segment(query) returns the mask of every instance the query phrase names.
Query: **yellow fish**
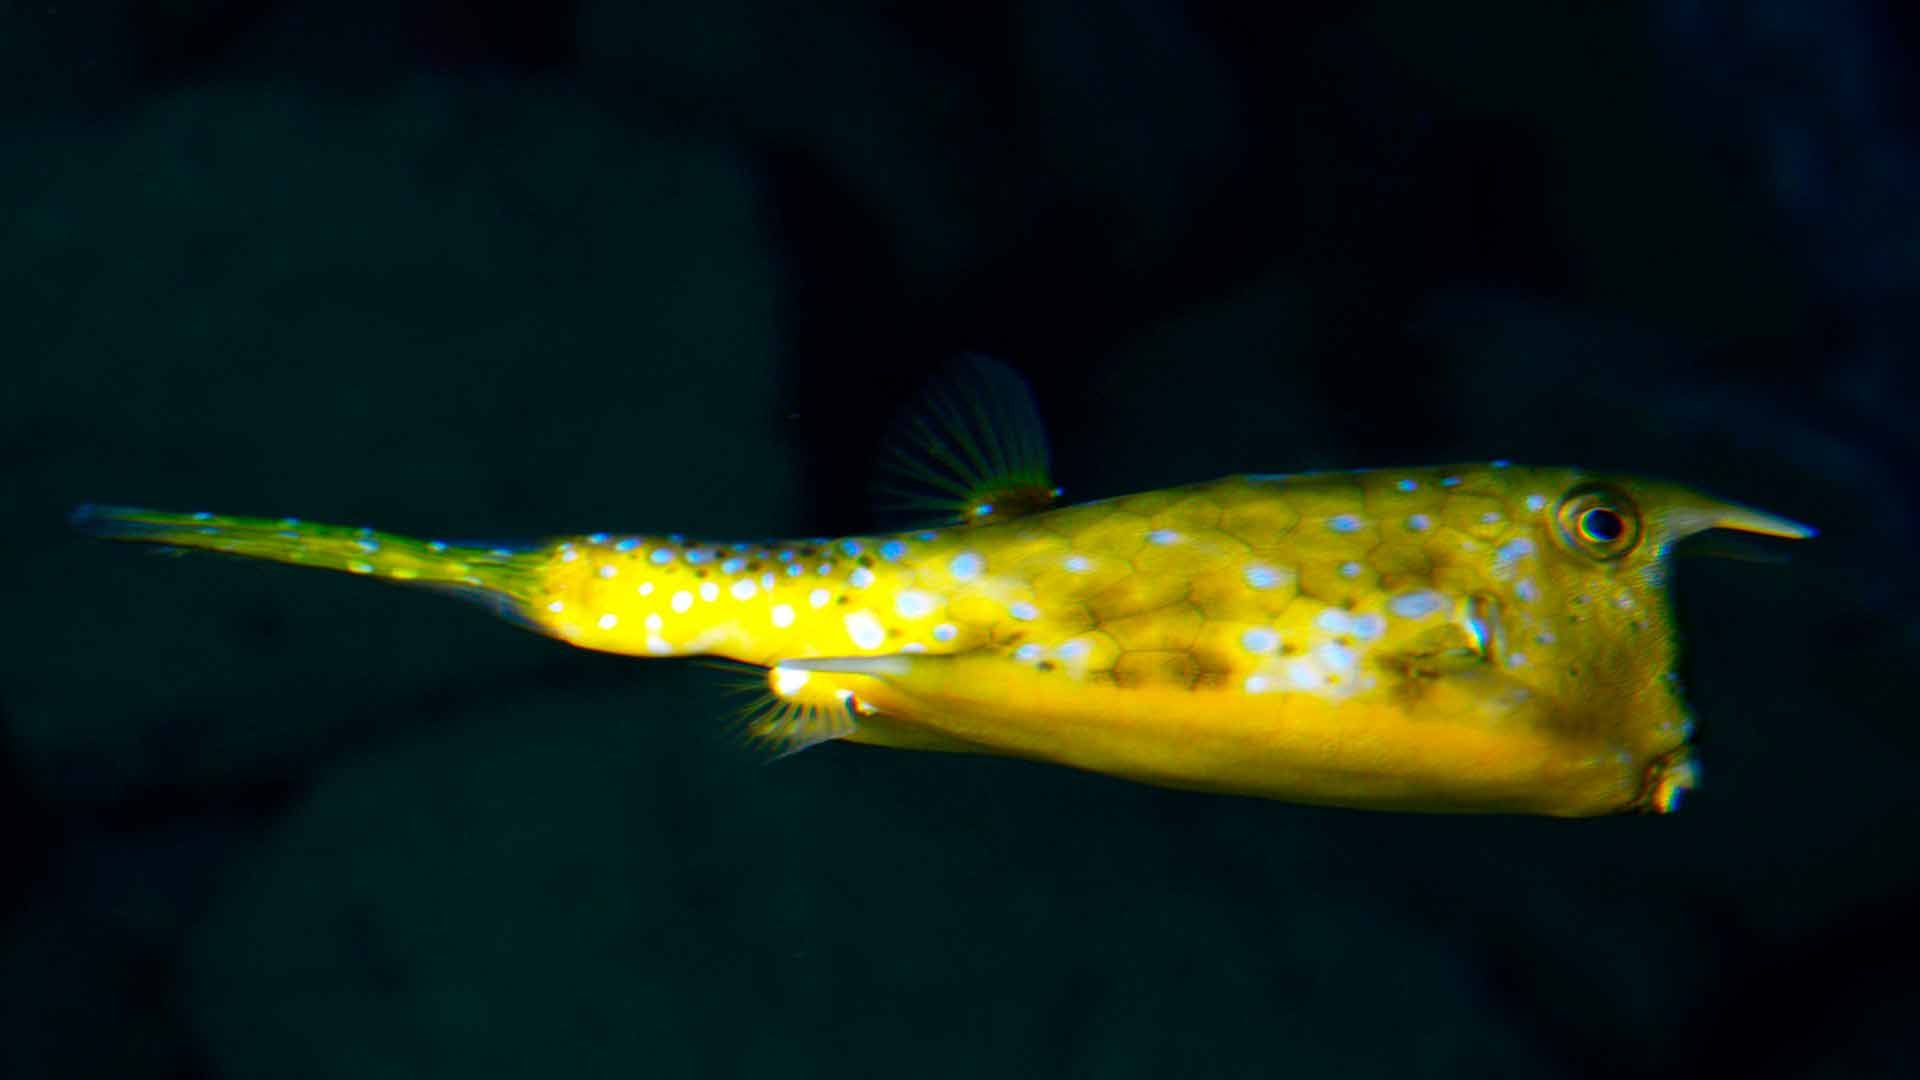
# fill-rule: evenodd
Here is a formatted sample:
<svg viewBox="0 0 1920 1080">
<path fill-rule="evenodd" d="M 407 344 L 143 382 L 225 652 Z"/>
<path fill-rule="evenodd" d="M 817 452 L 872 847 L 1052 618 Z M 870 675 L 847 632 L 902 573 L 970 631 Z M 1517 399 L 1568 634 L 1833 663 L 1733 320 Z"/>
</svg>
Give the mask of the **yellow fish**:
<svg viewBox="0 0 1920 1080">
<path fill-rule="evenodd" d="M 583 535 L 512 547 L 462 545 L 302 521 L 82 506 L 75 523 L 106 538 L 221 552 L 465 591 L 534 628 L 581 647 L 646 657 L 714 655 L 765 668 L 769 694 L 748 729 L 784 752 L 835 739 L 890 747 L 1013 755 L 1161 785 L 1358 808 L 1579 816 L 1672 809 L 1694 783 L 1689 716 L 1674 677 L 1676 635 L 1664 583 L 1671 544 L 1714 527 L 1797 540 L 1814 529 L 1669 484 L 1575 470 L 1486 464 L 1291 475 L 1249 475 L 1057 508 L 1031 398 L 1010 370 L 979 362 L 926 398 L 893 471 L 949 512 L 943 527 L 839 539 L 714 543 L 667 535 Z"/>
</svg>

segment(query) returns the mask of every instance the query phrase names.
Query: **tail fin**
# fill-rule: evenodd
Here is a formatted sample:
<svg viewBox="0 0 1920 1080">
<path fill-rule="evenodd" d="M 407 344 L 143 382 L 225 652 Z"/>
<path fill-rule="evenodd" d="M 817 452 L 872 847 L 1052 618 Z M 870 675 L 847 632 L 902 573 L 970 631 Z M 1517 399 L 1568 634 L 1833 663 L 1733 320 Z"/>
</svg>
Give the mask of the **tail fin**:
<svg viewBox="0 0 1920 1080">
<path fill-rule="evenodd" d="M 89 535 L 116 541 L 154 544 L 179 549 L 192 549 L 371 576 L 390 581 L 435 586 L 470 595 L 512 616 L 531 599 L 545 551 L 450 544 L 353 527 L 307 523 L 293 518 L 273 519 L 86 505 L 74 510 L 72 525 Z"/>
</svg>

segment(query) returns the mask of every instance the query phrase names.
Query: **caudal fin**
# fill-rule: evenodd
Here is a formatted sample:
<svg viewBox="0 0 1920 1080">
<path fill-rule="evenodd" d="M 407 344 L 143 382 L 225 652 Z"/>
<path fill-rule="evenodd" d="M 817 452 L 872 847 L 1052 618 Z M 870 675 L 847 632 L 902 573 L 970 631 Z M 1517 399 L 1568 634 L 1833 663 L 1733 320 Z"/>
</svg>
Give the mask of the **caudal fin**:
<svg viewBox="0 0 1920 1080">
<path fill-rule="evenodd" d="M 442 587 L 492 602 L 503 614 L 514 615 L 531 596 L 544 555 L 542 551 L 445 543 L 354 527 L 309 523 L 293 518 L 262 518 L 84 505 L 71 514 L 72 525 L 86 534 L 109 540 L 160 545 L 339 571 L 405 583 Z"/>
</svg>

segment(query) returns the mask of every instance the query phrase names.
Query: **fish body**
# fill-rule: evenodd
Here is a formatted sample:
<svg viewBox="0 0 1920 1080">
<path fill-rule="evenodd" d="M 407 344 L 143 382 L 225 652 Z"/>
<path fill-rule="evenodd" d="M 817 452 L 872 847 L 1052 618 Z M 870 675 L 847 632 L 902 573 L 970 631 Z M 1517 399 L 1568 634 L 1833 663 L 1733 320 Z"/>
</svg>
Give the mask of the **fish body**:
<svg viewBox="0 0 1920 1080">
<path fill-rule="evenodd" d="M 751 730 L 784 750 L 835 739 L 901 748 L 990 753 L 1046 761 L 1165 786 L 1373 809 L 1585 815 L 1670 810 L 1693 781 L 1689 715 L 1672 671 L 1678 644 L 1664 582 L 1670 544 L 1714 526 L 1791 538 L 1811 535 L 1806 527 L 1661 483 L 1554 468 L 1484 465 L 1240 477 L 1013 515 L 974 514 L 941 528 L 801 541 L 698 542 L 671 535 L 587 534 L 505 549 L 458 545 L 299 521 L 87 507 L 80 524 L 112 538 L 224 552 L 469 592 L 535 629 L 581 647 L 642 657 L 718 656 L 765 668 L 770 698 Z"/>
</svg>

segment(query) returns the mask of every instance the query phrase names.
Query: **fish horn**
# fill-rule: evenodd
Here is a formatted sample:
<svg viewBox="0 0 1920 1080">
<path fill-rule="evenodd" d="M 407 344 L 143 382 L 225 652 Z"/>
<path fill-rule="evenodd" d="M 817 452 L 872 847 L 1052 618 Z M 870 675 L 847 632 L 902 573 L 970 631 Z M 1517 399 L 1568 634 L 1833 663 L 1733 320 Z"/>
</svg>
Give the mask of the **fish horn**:
<svg viewBox="0 0 1920 1080">
<path fill-rule="evenodd" d="M 1784 517 L 1734 503 L 1694 496 L 1676 501 L 1663 515 L 1665 524 L 1675 540 L 1716 528 L 1765 536 L 1796 540 L 1812 538 L 1818 534 L 1818 529 Z"/>
</svg>

